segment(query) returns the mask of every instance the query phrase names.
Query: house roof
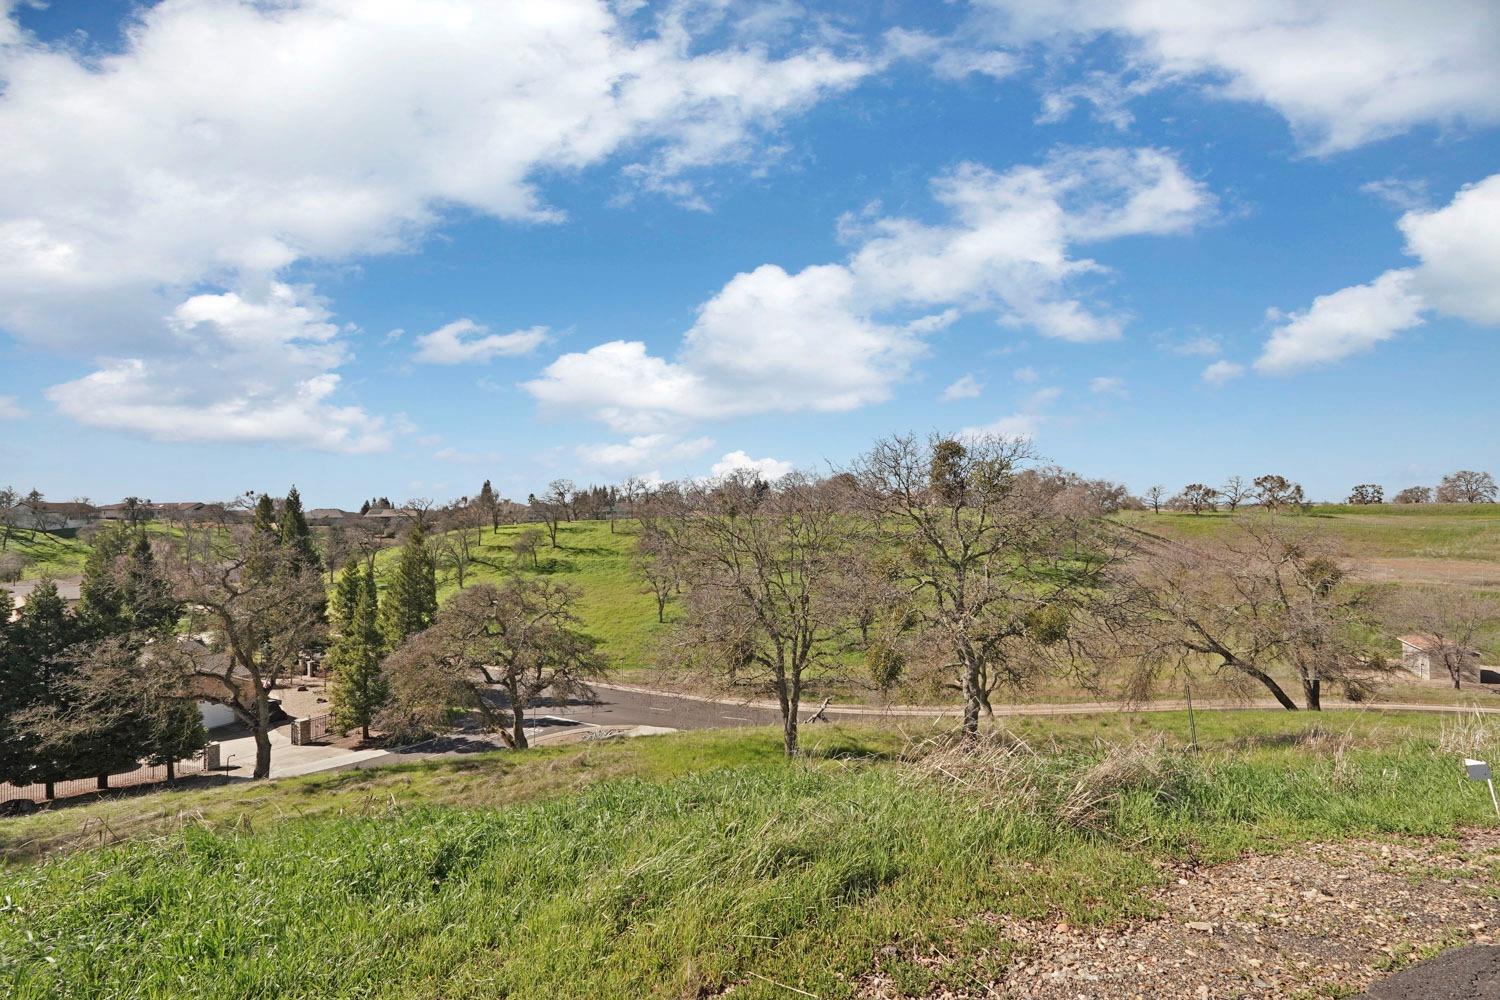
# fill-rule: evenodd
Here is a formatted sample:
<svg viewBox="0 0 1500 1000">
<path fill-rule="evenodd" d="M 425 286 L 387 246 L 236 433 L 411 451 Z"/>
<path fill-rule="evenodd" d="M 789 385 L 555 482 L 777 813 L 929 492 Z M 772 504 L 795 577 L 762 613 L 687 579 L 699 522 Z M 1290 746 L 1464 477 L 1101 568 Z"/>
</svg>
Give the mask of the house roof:
<svg viewBox="0 0 1500 1000">
<path fill-rule="evenodd" d="M 306 516 L 322 518 L 341 517 L 357 516 L 351 512 L 336 508 L 315 508 L 306 512 Z"/>
<path fill-rule="evenodd" d="M 44 501 L 24 501 L 19 505 L 36 511 L 72 515 L 83 515 L 97 512 L 97 508 L 90 504 L 79 502 L 59 502 L 42 500 Z"/>
<path fill-rule="evenodd" d="M 1397 637 L 1402 644 L 1424 652 L 1431 652 L 1439 650 L 1445 645 L 1444 640 L 1435 635 L 1423 633 L 1415 633 Z M 1477 651 L 1469 649 L 1463 651 L 1472 655 L 1477 655 Z"/>
</svg>

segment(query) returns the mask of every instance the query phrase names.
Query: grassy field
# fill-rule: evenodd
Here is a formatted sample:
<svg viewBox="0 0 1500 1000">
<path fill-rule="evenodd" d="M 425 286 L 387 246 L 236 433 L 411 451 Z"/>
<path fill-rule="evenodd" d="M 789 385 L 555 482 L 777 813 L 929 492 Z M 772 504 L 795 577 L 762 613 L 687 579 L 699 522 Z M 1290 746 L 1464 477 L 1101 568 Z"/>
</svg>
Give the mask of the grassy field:
<svg viewBox="0 0 1500 1000">
<path fill-rule="evenodd" d="M 87 542 L 73 534 L 28 533 L 24 531 L 17 531 L 4 550 L 8 553 L 18 553 L 27 561 L 22 571 L 22 579 L 62 578 L 81 574 L 89 549 Z"/>
<path fill-rule="evenodd" d="M 960 960 L 939 974 L 978 978 L 1012 951 L 986 924 L 961 921 L 982 911 L 1096 924 L 1143 912 L 1142 891 L 1162 878 L 1161 861 L 1227 859 L 1245 850 L 1274 851 L 1299 841 L 1370 835 L 1451 834 L 1458 826 L 1494 823 L 1483 787 L 1456 781 L 1456 747 L 1438 751 L 1435 719 L 1369 715 L 1304 718 L 1245 712 L 1199 720 L 1203 752 L 1183 751 L 1181 717 L 1040 720 L 1036 731 L 1017 730 L 1029 748 L 933 768 L 918 746 L 891 732 L 821 726 L 809 733 L 806 759 L 782 761 L 770 730 L 725 731 L 284 781 L 111 802 L 0 824 L 12 861 L 0 873 L 0 994 L 10 997 L 669 997 L 713 995 L 735 983 L 735 997 L 846 996 L 882 947 L 937 943 Z M 124 842 L 29 860 L 26 842 L 108 829 Z M 896 972 L 909 993 L 942 985 L 916 964 Z"/>
</svg>

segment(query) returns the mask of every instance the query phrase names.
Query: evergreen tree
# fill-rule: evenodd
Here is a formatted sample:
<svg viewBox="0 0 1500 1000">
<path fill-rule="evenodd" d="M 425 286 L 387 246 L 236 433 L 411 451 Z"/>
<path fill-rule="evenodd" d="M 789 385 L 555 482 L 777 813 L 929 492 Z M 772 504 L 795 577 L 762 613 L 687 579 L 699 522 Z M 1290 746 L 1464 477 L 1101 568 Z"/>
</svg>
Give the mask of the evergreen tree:
<svg viewBox="0 0 1500 1000">
<path fill-rule="evenodd" d="M 28 770 L 30 746 L 19 730 L 20 722 L 18 715 L 31 704 L 34 698 L 35 679 L 25 665 L 19 646 L 19 627 L 11 621 L 15 606 L 9 589 L 0 589 L 0 782 L 25 783 Z"/>
<path fill-rule="evenodd" d="M 435 561 L 427 546 L 424 532 L 420 523 L 415 523 L 405 537 L 395 573 L 391 580 L 382 609 L 381 624 L 388 643 L 393 649 L 409 636 L 424 630 L 431 625 L 437 609 Z"/>
<path fill-rule="evenodd" d="M 321 561 L 314 546 L 310 528 L 306 520 L 299 492 L 293 484 L 283 502 L 278 529 L 279 537 L 284 545 L 288 545 L 296 551 L 300 565 L 322 572 Z"/>
<path fill-rule="evenodd" d="M 335 722 L 341 729 L 360 728 L 364 739 L 370 739 L 370 724 L 388 699 L 389 690 L 381 670 L 382 638 L 379 623 L 378 597 L 373 572 L 358 572 L 358 599 L 349 625 L 337 639 L 328 657 L 332 678 L 330 694 Z"/>
<path fill-rule="evenodd" d="M 351 559 L 342 570 L 335 586 L 329 610 L 329 621 L 335 633 L 341 635 L 348 631 L 353 621 L 363 585 L 364 574 L 361 570 L 361 562 L 357 559 Z"/>
<path fill-rule="evenodd" d="M 102 532 L 95 540 L 84 569 L 77 612 L 80 628 L 90 639 L 134 631 L 154 632 L 175 624 L 181 608 L 173 596 L 168 582 L 159 570 L 144 530 L 118 524 Z"/>
<path fill-rule="evenodd" d="M 257 502 L 252 521 L 252 527 L 258 533 L 270 535 L 279 535 L 280 529 L 278 524 L 274 500 L 267 494 L 261 494 Z"/>
<path fill-rule="evenodd" d="M 490 481 L 486 479 L 483 483 L 475 502 L 479 508 L 490 521 L 492 525 L 492 531 L 498 531 L 499 521 L 499 509 L 497 497 Z"/>
</svg>

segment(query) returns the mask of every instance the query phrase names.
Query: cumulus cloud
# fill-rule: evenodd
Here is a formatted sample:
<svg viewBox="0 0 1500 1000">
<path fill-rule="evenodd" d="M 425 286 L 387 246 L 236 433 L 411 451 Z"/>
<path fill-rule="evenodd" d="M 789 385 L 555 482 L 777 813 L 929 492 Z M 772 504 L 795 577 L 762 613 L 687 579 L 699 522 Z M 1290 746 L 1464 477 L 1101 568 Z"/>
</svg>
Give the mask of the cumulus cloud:
<svg viewBox="0 0 1500 1000">
<path fill-rule="evenodd" d="M 691 183 L 702 167 L 750 159 L 786 118 L 854 85 L 874 66 L 819 45 L 774 50 L 761 42 L 713 44 L 695 34 L 677 4 L 651 16 L 626 17 L 601 0 L 551 0 L 544 4 L 497 4 L 468 0 L 434 0 L 419 6 L 346 0 L 267 4 L 243 0 L 178 0 L 139 7 L 131 16 L 120 51 L 97 57 L 15 36 L 0 62 L 0 325 L 20 339 L 72 354 L 139 360 L 137 367 L 109 366 L 96 381 L 118 386 L 147 384 L 190 397 L 197 387 L 170 381 L 197 372 L 175 361 L 183 342 L 198 335 L 161 320 L 203 291 L 248 297 L 302 260 L 339 260 L 412 248 L 454 208 L 507 220 L 545 223 L 563 218 L 537 187 L 539 175 L 613 162 L 622 183 L 652 190 Z M 159 408 L 119 407 L 117 428 L 161 433 Z M 307 379 L 280 385 L 287 398 L 309 398 Z M 332 406 L 332 388 L 313 395 Z"/>
<path fill-rule="evenodd" d="M 627 467 L 638 470 L 667 461 L 675 461 L 698 456 L 713 446 L 714 440 L 708 437 L 684 439 L 661 433 L 635 436 L 624 442 L 612 442 L 580 445 L 575 450 L 580 459 L 592 466 Z"/>
<path fill-rule="evenodd" d="M 1243 365 L 1226 360 L 1218 360 L 1206 366 L 1201 375 L 1202 381 L 1207 384 L 1217 386 L 1223 385 L 1227 382 L 1240 377 L 1246 372 Z"/>
<path fill-rule="evenodd" d="M 966 373 L 945 388 L 940 399 L 944 401 L 953 401 L 978 397 L 982 392 L 983 384 L 972 375 Z"/>
<path fill-rule="evenodd" d="M 1376 9 L 1342 0 L 1245 0 L 1235 3 L 1163 3 L 1158 0 L 971 0 L 981 25 L 1009 44 L 1042 43 L 1052 52 L 1079 52 L 1088 40 L 1110 35 L 1125 42 L 1123 64 L 1113 80 L 1095 81 L 1092 92 L 1068 92 L 1077 84 L 1063 84 L 1052 97 L 1054 116 L 1080 98 L 1117 114 L 1126 98 L 1172 82 L 1191 82 L 1217 98 L 1264 103 L 1286 118 L 1302 141 L 1316 153 L 1333 153 L 1428 124 L 1465 123 L 1480 126 L 1500 121 L 1500 7 L 1489 0 L 1388 0 Z"/>
<path fill-rule="evenodd" d="M 505 334 L 491 334 L 485 326 L 464 318 L 449 323 L 431 332 L 416 337 L 417 348 L 412 360 L 423 363 L 445 365 L 485 363 L 497 357 L 528 354 L 547 340 L 548 327 L 538 326 Z"/>
<path fill-rule="evenodd" d="M 1487 325 L 1500 325 L 1500 173 L 1460 190 L 1448 205 L 1431 211 L 1413 210 L 1403 215 L 1397 224 L 1406 239 L 1406 253 L 1419 261 L 1414 267 L 1389 270 L 1372 281 L 1317 297 L 1307 310 L 1293 313 L 1273 331 L 1255 365 L 1259 372 L 1280 374 L 1339 360 L 1366 350 L 1424 322 L 1425 315 L 1436 312 Z"/>
<path fill-rule="evenodd" d="M 794 471 L 794 465 L 790 462 L 768 457 L 753 459 L 744 450 L 737 450 L 726 454 L 710 468 L 710 475 L 715 478 L 723 477 L 738 472 L 750 472 L 767 481 L 773 481 L 783 478 Z"/>
<path fill-rule="evenodd" d="M 176 308 L 167 323 L 179 349 L 169 358 L 117 358 L 83 378 L 52 387 L 46 394 L 62 413 L 84 424 L 110 430 L 129 429 L 163 441 L 295 442 L 317 449 L 358 453 L 383 450 L 390 442 L 382 421 L 355 407 L 339 405 L 334 398 L 341 376 L 329 370 L 342 363 L 346 350 L 324 304 L 304 290 L 274 282 L 262 296 L 249 296 L 234 292 L 193 295 Z"/>
<path fill-rule="evenodd" d="M 1017 412 L 984 424 L 965 427 L 958 433 L 961 438 L 969 439 L 990 436 L 1034 438 L 1048 418 L 1046 410 L 1062 396 L 1062 389 L 1048 385 L 1031 392 L 1019 407 Z"/>
<path fill-rule="evenodd" d="M 0 419 L 22 419 L 28 415 L 28 411 L 22 407 L 14 396 L 6 395 L 0 397 Z"/>
<path fill-rule="evenodd" d="M 587 414 L 629 433 L 655 432 L 682 421 L 805 409 L 841 412 L 884 400 L 925 348 L 923 336 L 967 313 L 990 313 L 999 323 L 1077 342 L 1119 337 L 1125 316 L 1085 300 L 1079 281 L 1104 270 L 1095 261 L 1072 254 L 1075 247 L 1128 235 L 1184 232 L 1212 210 L 1213 198 L 1169 154 L 1155 149 L 1064 150 L 1038 166 L 1022 166 L 1003 173 L 965 163 L 933 180 L 933 197 L 949 216 L 944 224 L 932 224 L 901 217 L 844 218 L 839 229 L 855 246 L 846 262 L 810 266 L 793 274 L 772 263 L 738 275 L 702 305 L 674 360 L 652 356 L 641 342 L 616 341 L 560 357 L 525 387 L 544 405 Z"/>
</svg>

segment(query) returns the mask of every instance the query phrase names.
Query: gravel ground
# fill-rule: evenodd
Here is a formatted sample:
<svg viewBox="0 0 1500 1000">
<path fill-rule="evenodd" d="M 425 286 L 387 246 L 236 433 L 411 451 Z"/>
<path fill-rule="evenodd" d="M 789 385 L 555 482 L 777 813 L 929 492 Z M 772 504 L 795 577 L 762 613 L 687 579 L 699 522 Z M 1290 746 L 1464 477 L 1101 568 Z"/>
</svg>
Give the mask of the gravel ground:
<svg viewBox="0 0 1500 1000">
<path fill-rule="evenodd" d="M 1029 921 L 996 914 L 981 915 L 953 932 L 971 943 L 993 935 L 993 945 L 971 967 L 989 970 L 984 983 L 971 973 L 953 976 L 952 947 L 917 956 L 888 949 L 880 968 L 862 982 L 861 996 L 870 1000 L 904 998 L 898 965 L 916 962 L 947 983 L 968 979 L 925 994 L 932 998 L 996 997 L 1035 1000 L 1198 1000 L 1240 997 L 1350 997 L 1420 960 L 1461 944 L 1500 942 L 1500 833 L 1484 830 L 1453 840 L 1358 842 L 1312 845 L 1283 856 L 1250 856 L 1221 866 L 1175 869 L 1150 897 L 1159 918 L 1088 930 L 1053 921 Z"/>
</svg>

